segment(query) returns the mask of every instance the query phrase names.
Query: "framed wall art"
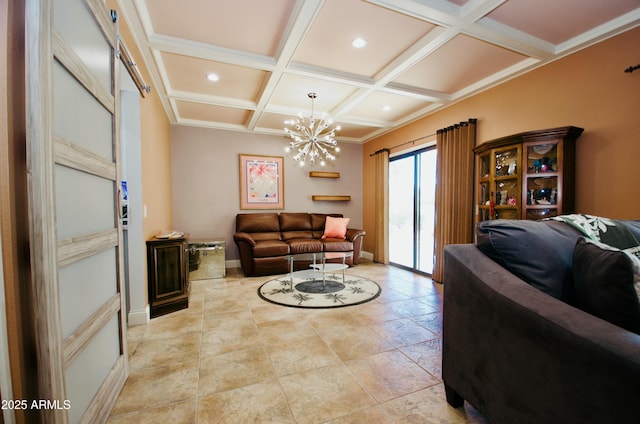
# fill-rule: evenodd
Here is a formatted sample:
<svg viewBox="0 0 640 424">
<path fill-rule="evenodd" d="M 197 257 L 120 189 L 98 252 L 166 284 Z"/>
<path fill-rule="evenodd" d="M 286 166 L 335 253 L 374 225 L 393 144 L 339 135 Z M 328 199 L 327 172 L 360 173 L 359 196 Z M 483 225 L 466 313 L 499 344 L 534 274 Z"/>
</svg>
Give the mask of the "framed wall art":
<svg viewBox="0 0 640 424">
<path fill-rule="evenodd" d="M 240 209 L 284 209 L 284 170 L 283 157 L 239 154 L 240 176 Z"/>
</svg>

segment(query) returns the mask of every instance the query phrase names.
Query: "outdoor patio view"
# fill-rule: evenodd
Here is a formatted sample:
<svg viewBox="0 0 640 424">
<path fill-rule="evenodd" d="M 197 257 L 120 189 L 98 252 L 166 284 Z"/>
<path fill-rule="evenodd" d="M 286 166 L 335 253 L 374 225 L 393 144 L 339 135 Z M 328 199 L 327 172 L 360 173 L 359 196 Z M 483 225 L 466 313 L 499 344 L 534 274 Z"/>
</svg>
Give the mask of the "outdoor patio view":
<svg viewBox="0 0 640 424">
<path fill-rule="evenodd" d="M 433 147 L 389 159 L 389 251 L 390 261 L 395 264 L 429 274 L 433 272 L 435 203 L 436 169 L 437 150 Z"/>
</svg>

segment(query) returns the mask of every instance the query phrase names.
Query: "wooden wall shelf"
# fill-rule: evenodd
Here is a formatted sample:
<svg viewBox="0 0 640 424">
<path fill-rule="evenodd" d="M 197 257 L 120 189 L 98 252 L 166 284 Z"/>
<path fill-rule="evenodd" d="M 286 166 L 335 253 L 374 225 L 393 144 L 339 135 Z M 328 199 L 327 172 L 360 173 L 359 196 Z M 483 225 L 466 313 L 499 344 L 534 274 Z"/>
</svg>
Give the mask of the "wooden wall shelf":
<svg viewBox="0 0 640 424">
<path fill-rule="evenodd" d="M 349 195 L 312 195 L 312 200 L 317 201 L 349 201 L 351 200 L 351 196 Z"/>
<path fill-rule="evenodd" d="M 335 172 L 315 171 L 310 171 L 309 174 L 310 177 L 319 178 L 337 178 L 341 177 L 339 172 Z"/>
</svg>

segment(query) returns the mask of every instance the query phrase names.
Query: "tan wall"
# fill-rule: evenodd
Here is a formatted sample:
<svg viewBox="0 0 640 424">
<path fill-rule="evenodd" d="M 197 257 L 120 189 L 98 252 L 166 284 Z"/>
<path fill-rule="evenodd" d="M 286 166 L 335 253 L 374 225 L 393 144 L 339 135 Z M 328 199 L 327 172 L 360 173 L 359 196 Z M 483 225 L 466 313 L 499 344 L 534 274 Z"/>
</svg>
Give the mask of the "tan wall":
<svg viewBox="0 0 640 424">
<path fill-rule="evenodd" d="M 124 19 L 124 14 L 119 13 L 119 27 L 122 37 L 139 68 L 147 84 L 151 84 L 152 92 L 140 101 L 141 129 L 142 181 L 142 192 L 143 202 L 147 210 L 147 215 L 143 222 L 143 233 L 146 240 L 163 229 L 173 228 L 171 168 L 171 133 L 170 124 L 158 93 L 158 87 L 154 87 L 149 73 L 142 59 L 142 55 L 136 45 Z M 107 0 L 106 4 L 108 8 L 120 10 L 117 0 Z"/>
<path fill-rule="evenodd" d="M 577 179 L 576 208 L 578 212 L 624 219 L 640 219 L 640 167 L 637 162 L 640 157 L 640 71 L 630 74 L 622 72 L 639 61 L 637 45 L 640 38 L 640 27 L 616 37 L 557 61 L 452 106 L 442 111 L 366 143 L 363 149 L 363 215 L 364 229 L 370 234 L 374 234 L 374 159 L 368 156 L 380 148 L 393 146 L 434 133 L 439 129 L 472 118 L 478 118 L 477 134 L 478 144 L 495 138 L 525 131 L 571 125 L 586 129 L 577 142 Z M 364 239 L 364 250 L 372 251 L 373 246 L 372 236 Z"/>
<path fill-rule="evenodd" d="M 143 202 L 148 213 L 144 220 L 143 229 L 145 240 L 164 229 L 173 229 L 172 196 L 171 138 L 171 131 L 167 116 L 158 96 L 152 91 L 151 95 L 141 101 L 141 141 Z"/>
</svg>

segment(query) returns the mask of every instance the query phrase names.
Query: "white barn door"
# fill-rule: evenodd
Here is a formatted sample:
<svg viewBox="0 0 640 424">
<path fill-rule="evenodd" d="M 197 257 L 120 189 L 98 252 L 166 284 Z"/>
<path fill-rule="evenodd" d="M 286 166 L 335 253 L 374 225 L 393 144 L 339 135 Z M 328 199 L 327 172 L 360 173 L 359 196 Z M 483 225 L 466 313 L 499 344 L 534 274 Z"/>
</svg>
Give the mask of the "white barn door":
<svg viewBox="0 0 640 424">
<path fill-rule="evenodd" d="M 102 0 L 26 0 L 27 76 L 27 124 L 29 180 L 30 242 L 40 398 L 51 403 L 41 411 L 46 423 L 104 423 L 127 376 L 126 329 L 124 310 L 122 231 L 119 216 L 119 101 L 116 26 Z"/>
</svg>

